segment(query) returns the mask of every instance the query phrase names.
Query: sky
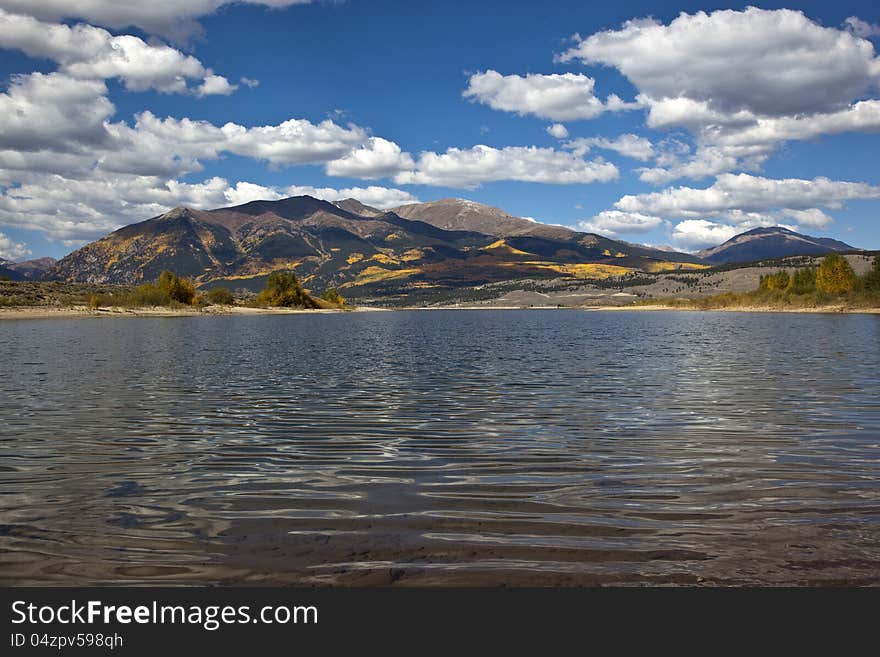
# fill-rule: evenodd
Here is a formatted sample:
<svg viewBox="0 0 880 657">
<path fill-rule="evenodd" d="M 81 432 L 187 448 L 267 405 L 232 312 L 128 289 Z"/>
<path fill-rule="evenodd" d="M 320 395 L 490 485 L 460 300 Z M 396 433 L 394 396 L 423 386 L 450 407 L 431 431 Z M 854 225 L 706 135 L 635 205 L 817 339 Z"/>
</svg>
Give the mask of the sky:
<svg viewBox="0 0 880 657">
<path fill-rule="evenodd" d="M 301 194 L 332 200 L 353 197 L 381 209 L 456 196 L 496 206 L 512 214 L 633 242 L 696 251 L 754 227 L 777 225 L 880 250 L 880 7 L 874 2 L 705 3 L 476 0 L 467 3 L 394 0 L 246 0 L 155 0 L 130 4 L 109 0 L 0 0 L 0 258 L 59 257 L 122 226 L 155 216 L 178 205 L 205 209 Z"/>
</svg>

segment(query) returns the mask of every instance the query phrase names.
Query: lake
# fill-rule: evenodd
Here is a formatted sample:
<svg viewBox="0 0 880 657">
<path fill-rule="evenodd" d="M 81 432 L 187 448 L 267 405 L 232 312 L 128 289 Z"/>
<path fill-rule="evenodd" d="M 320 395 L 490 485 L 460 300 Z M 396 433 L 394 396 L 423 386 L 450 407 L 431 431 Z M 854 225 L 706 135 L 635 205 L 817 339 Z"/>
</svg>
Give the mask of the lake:
<svg viewBox="0 0 880 657">
<path fill-rule="evenodd" d="M 530 584 L 879 584 L 880 576 L 880 316 L 743 313 L 528 311 L 482 310 L 378 312 L 315 315 L 27 320 L 0 322 L 0 584 Z"/>
</svg>

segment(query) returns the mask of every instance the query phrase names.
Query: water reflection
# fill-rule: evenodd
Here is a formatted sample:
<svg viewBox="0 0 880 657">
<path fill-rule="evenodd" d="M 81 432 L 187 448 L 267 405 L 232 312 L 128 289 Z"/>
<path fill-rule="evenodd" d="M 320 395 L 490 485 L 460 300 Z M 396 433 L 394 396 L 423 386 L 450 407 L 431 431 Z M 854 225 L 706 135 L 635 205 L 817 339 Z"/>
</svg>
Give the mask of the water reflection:
<svg viewBox="0 0 880 657">
<path fill-rule="evenodd" d="M 0 329 L 0 578 L 3 583 L 244 583 L 331 582 L 370 584 L 717 582 L 876 583 L 880 580 L 880 318 L 871 316 L 651 313 L 586 313 L 574 311 L 439 311 L 306 316 L 4 321 Z"/>
</svg>

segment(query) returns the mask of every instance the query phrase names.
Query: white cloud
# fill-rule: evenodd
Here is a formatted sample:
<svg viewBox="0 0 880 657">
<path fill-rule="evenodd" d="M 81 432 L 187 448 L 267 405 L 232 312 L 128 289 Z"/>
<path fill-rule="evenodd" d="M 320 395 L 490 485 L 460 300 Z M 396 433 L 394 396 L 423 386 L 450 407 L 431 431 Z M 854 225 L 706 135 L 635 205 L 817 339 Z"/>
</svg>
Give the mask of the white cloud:
<svg viewBox="0 0 880 657">
<path fill-rule="evenodd" d="M 782 141 L 810 139 L 824 134 L 880 130 L 880 101 L 863 97 L 880 86 L 880 62 L 871 43 L 863 38 L 873 27 L 856 19 L 847 21 L 847 30 L 824 27 L 795 10 L 763 10 L 752 7 L 745 10 L 683 13 L 667 25 L 650 18 L 627 21 L 620 29 L 600 32 L 583 39 L 557 59 L 614 66 L 638 88 L 637 101 L 648 108 L 647 125 L 655 129 L 683 128 L 691 132 L 697 141 L 695 152 L 642 171 L 642 180 L 658 184 L 682 177 L 698 178 L 727 171 L 757 169 Z"/>
<path fill-rule="evenodd" d="M 668 188 L 663 191 L 637 195 L 625 195 L 615 205 L 616 209 L 631 212 L 642 212 L 656 215 L 694 218 L 736 211 L 761 213 L 777 210 L 812 210 L 818 207 L 840 208 L 846 201 L 860 199 L 880 199 L 880 187 L 858 182 L 834 181 L 821 177 L 810 180 L 800 179 L 771 179 L 745 174 L 724 174 L 717 177 L 713 185 L 704 189 L 685 187 Z"/>
<path fill-rule="evenodd" d="M 12 14 L 0 9 L 0 48 L 18 49 L 33 57 L 46 57 L 60 64 L 58 72 L 68 77 L 87 80 L 121 79 L 129 90 L 140 91 L 151 89 L 166 93 L 195 93 L 201 96 L 218 93 L 226 95 L 235 89 L 226 79 L 205 68 L 199 60 L 161 43 L 147 43 L 138 37 L 129 35 L 114 36 L 105 29 L 82 24 L 71 26 L 41 22 L 29 16 Z M 203 80 L 201 86 L 194 90 L 188 88 L 187 80 Z"/>
<path fill-rule="evenodd" d="M 318 188 L 306 186 L 294 186 L 286 189 L 286 195 L 307 195 L 324 200 L 333 201 L 353 198 L 366 205 L 384 210 L 406 204 L 419 202 L 418 198 L 406 191 L 394 188 L 389 188 L 377 186 L 342 188 L 344 189 L 324 188 Z"/>
<path fill-rule="evenodd" d="M 862 38 L 868 38 L 876 36 L 880 36 L 880 25 L 876 24 L 872 24 L 862 20 L 857 17 L 853 16 L 845 19 L 844 24 L 847 31 L 856 36 Z"/>
<path fill-rule="evenodd" d="M 507 147 L 499 149 L 484 145 L 477 145 L 468 149 L 450 148 L 444 153 L 424 152 L 419 155 L 415 170 L 398 174 L 394 180 L 399 184 L 421 184 L 468 188 L 473 188 L 485 182 L 507 180 L 560 184 L 605 182 L 619 178 L 619 171 L 613 164 L 599 160 L 587 161 L 571 153 L 548 148 L 530 147 Z"/>
<path fill-rule="evenodd" d="M 0 162 L 6 159 L 14 164 L 11 168 L 27 170 L 31 161 L 40 170 L 64 174 L 96 168 L 107 172 L 171 176 L 201 169 L 200 160 L 214 160 L 226 152 L 268 161 L 275 165 L 324 163 L 344 156 L 367 140 L 366 130 L 356 126 L 341 127 L 328 119 L 316 125 L 304 119 L 290 119 L 277 125 L 248 127 L 233 123 L 218 126 L 206 121 L 170 118 L 161 119 L 148 112 L 137 114 L 134 126 L 108 121 L 115 109 L 106 96 L 106 88 L 103 82 L 75 80 L 56 73 L 36 74 L 15 77 L 8 92 L 0 95 Z M 54 160 L 47 155 L 51 152 L 78 155 Z"/>
<path fill-rule="evenodd" d="M 617 210 L 608 210 L 600 213 L 588 221 L 579 222 L 579 227 L 585 231 L 614 236 L 621 234 L 633 234 L 647 232 L 656 228 L 664 222 L 660 217 L 630 212 L 625 212 Z"/>
<path fill-rule="evenodd" d="M 83 19 L 91 23 L 115 28 L 138 27 L 149 33 L 183 39 L 198 31 L 197 18 L 212 13 L 224 5 L 233 4 L 230 0 L 151 0 L 142 2 L 114 0 L 78 0 L 74 4 L 69 0 L 0 0 L 0 7 L 16 13 L 31 15 L 46 20 Z M 278 8 L 299 4 L 307 4 L 311 0 L 236 0 L 242 3 Z"/>
<path fill-rule="evenodd" d="M 614 151 L 624 156 L 642 161 L 647 161 L 655 155 L 652 142 L 646 138 L 627 133 L 612 139 L 603 137 L 583 138 L 575 139 L 565 143 L 564 147 L 571 150 L 575 155 L 582 156 L 594 148 Z"/>
<path fill-rule="evenodd" d="M 568 138 L 569 132 L 565 125 L 560 123 L 556 123 L 551 125 L 546 128 L 547 133 L 557 139 L 563 139 Z"/>
<path fill-rule="evenodd" d="M 839 110 L 868 89 L 880 74 L 880 65 L 869 42 L 837 29 L 824 27 L 812 21 L 801 12 L 790 10 L 765 10 L 751 7 L 743 11 L 722 10 L 709 13 L 681 14 L 667 26 L 649 18 L 629 21 L 619 30 L 595 33 L 559 57 L 563 61 L 577 59 L 590 64 L 602 64 L 616 67 L 636 85 L 641 93 L 654 100 L 687 99 L 708 104 L 709 109 L 728 115 L 743 111 L 765 116 L 783 116 Z"/>
<path fill-rule="evenodd" d="M 8 90 L 0 95 L 0 148 L 22 151 L 38 151 L 42 149 L 52 149 L 63 153 L 91 148 L 107 142 L 109 136 L 104 123 L 114 113 L 115 108 L 105 96 L 107 90 L 103 81 L 87 81 L 75 80 L 57 73 L 34 73 L 29 75 L 13 76 Z"/>
<path fill-rule="evenodd" d="M 396 143 L 377 137 L 371 137 L 365 143 L 339 159 L 328 162 L 325 169 L 329 175 L 371 179 L 391 176 L 414 167 L 414 161 L 409 153 L 402 152 L 400 147 Z"/>
<path fill-rule="evenodd" d="M 606 111 L 616 111 L 634 108 L 638 105 L 625 103 L 615 96 L 609 97 L 607 105 L 594 95 L 595 80 L 584 75 L 571 73 L 546 75 L 536 74 L 504 76 L 493 69 L 471 75 L 463 96 L 486 105 L 494 109 L 558 121 L 562 121 L 594 118 Z"/>
<path fill-rule="evenodd" d="M 0 231 L 0 259 L 11 260 L 13 261 L 23 259 L 32 254 L 31 252 L 23 242 L 16 242 Z"/>
<path fill-rule="evenodd" d="M 325 162 L 342 157 L 352 149 L 364 143 L 367 138 L 366 132 L 362 128 L 351 125 L 347 128 L 341 126 L 328 119 L 316 125 L 304 119 L 290 119 L 278 125 L 253 127 L 249 128 L 233 123 L 227 123 L 219 129 L 223 140 L 222 149 L 234 153 L 268 161 L 274 164 L 299 164 Z"/>
<path fill-rule="evenodd" d="M 680 222 L 673 229 L 672 238 L 678 245 L 685 249 L 694 250 L 718 245 L 734 237 L 738 231 L 732 226 L 710 222 L 706 220 L 694 219 Z"/>
<path fill-rule="evenodd" d="M 796 224 L 803 226 L 809 226 L 819 228 L 824 228 L 834 221 L 833 219 L 823 211 L 817 208 L 811 208 L 803 210 L 786 209 L 783 214 L 794 220 Z"/>
<path fill-rule="evenodd" d="M 231 95 L 234 91 L 238 89 L 238 86 L 230 83 L 225 77 L 213 74 L 209 74 L 204 78 L 204 82 L 197 88 L 196 95 L 200 97 L 211 95 Z"/>
</svg>

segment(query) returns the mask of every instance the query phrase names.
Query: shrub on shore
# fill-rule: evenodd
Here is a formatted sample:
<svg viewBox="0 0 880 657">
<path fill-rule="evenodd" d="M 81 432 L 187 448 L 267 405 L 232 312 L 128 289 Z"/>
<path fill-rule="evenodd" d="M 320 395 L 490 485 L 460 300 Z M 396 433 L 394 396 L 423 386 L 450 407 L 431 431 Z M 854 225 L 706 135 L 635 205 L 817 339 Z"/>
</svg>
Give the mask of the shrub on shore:
<svg viewBox="0 0 880 657">
<path fill-rule="evenodd" d="M 161 307 L 187 305 L 192 305 L 197 302 L 194 284 L 189 279 L 180 277 L 170 271 L 163 271 L 156 283 L 144 283 L 129 291 L 106 294 L 92 294 L 88 300 L 88 305 L 93 308 L 105 306 L 132 307 Z"/>
<path fill-rule="evenodd" d="M 340 294 L 337 288 L 329 288 L 323 292 L 320 296 L 321 299 L 330 303 L 336 304 L 341 306 L 345 304 L 345 300 Z"/>
<path fill-rule="evenodd" d="M 204 295 L 207 302 L 213 305 L 232 305 L 236 302 L 233 293 L 228 288 L 222 287 L 209 289 Z"/>
<path fill-rule="evenodd" d="M 183 304 L 192 305 L 195 298 L 195 288 L 193 284 L 189 279 L 180 277 L 170 271 L 164 270 L 160 275 L 155 286 L 159 292 L 171 301 Z M 152 290 L 147 289 L 150 283 L 140 287 L 145 288 L 143 293 L 149 295 L 153 298 L 159 298 L 152 296 L 154 294 Z M 168 305 L 166 304 L 154 304 L 157 305 Z"/>
<path fill-rule="evenodd" d="M 256 301 L 257 305 L 280 307 L 291 307 L 316 308 L 317 304 L 305 291 L 294 273 L 290 271 L 276 271 L 268 275 L 265 289 L 257 295 Z"/>
</svg>

